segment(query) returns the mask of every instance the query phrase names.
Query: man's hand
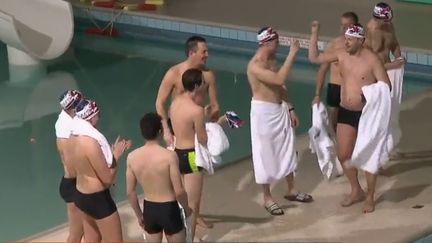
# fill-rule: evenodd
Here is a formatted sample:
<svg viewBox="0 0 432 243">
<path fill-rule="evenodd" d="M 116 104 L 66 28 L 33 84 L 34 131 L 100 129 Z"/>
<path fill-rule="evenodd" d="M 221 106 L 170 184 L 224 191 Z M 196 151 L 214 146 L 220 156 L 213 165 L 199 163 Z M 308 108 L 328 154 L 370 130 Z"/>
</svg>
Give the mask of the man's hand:
<svg viewBox="0 0 432 243">
<path fill-rule="evenodd" d="M 312 101 L 312 105 L 317 104 L 319 107 L 320 101 L 320 96 L 316 95 L 315 95 Z"/>
<path fill-rule="evenodd" d="M 314 20 L 313 22 L 312 20 L 311 28 L 311 32 L 314 33 L 318 33 L 319 29 L 320 26 L 318 21 Z"/>
<path fill-rule="evenodd" d="M 142 215 L 138 217 L 138 222 L 140 226 L 144 229 L 144 219 Z"/>
<path fill-rule="evenodd" d="M 296 52 L 298 52 L 300 48 L 300 44 L 298 40 L 296 39 L 291 39 L 291 42 L 289 54 L 294 55 L 298 53 Z"/>
<path fill-rule="evenodd" d="M 192 213 L 192 209 L 189 207 L 185 208 L 184 207 L 185 216 L 186 218 L 190 216 Z"/>
<path fill-rule="evenodd" d="M 166 144 L 166 146 L 172 146 L 174 145 L 174 141 L 173 136 L 169 130 L 168 128 L 168 131 L 164 130 L 163 134 L 163 138 Z"/>
<path fill-rule="evenodd" d="M 116 139 L 115 143 L 112 146 L 112 151 L 114 158 L 115 158 L 117 162 L 118 160 L 125 151 L 126 150 L 130 147 L 130 140 L 126 141 L 125 139 L 120 138 L 120 136 L 119 135 Z"/>
<path fill-rule="evenodd" d="M 404 57 L 401 57 L 397 58 L 393 61 L 397 67 L 398 68 L 402 67 L 405 63 L 406 65 L 406 59 Z"/>
<path fill-rule="evenodd" d="M 294 129 L 295 128 L 299 125 L 299 121 L 297 116 L 294 110 L 293 110 L 289 112 L 290 114 L 291 125 Z"/>
</svg>

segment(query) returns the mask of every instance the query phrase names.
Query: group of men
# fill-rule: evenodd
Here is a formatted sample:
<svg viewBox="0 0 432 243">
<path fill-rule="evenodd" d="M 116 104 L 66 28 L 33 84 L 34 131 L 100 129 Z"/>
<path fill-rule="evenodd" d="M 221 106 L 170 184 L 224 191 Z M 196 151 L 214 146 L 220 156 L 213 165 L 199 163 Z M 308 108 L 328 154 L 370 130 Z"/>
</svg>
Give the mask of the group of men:
<svg viewBox="0 0 432 243">
<path fill-rule="evenodd" d="M 221 122 L 225 116 L 219 116 L 220 109 L 217 98 L 215 75 L 206 65 L 208 50 L 205 38 L 194 36 L 186 40 L 186 60 L 170 68 L 161 82 L 156 101 L 156 113 L 146 113 L 138 123 L 145 143 L 127 155 L 126 179 L 128 199 L 147 240 L 153 242 L 161 242 L 164 232 L 169 242 L 186 241 L 185 217 L 190 219 L 190 237 L 194 239 L 196 224 L 212 227 L 199 216 L 201 196 L 203 185 L 203 168 L 197 165 L 195 159 L 196 141 L 206 148 L 208 139 L 205 122 Z M 360 88 L 381 80 L 392 86 L 385 69 L 397 68 L 404 64 L 391 22 L 392 12 L 391 7 L 383 2 L 375 6 L 372 18 L 365 29 L 359 24 L 357 15 L 351 11 L 341 15 L 341 35 L 332 40 L 325 51 L 319 55 L 317 46 L 319 26 L 317 21 L 313 22 L 309 50 L 309 61 L 321 64 L 317 79 L 316 91 L 313 103 L 319 103 L 326 72 L 330 65 L 330 82 L 328 88 L 327 103 L 330 108 L 330 117 L 336 137 L 338 158 L 351 185 L 351 193 L 340 205 L 348 206 L 365 199 L 363 190 L 358 181 L 356 169 L 344 165 L 350 159 L 356 141 L 358 124 L 365 101 Z M 60 186 L 60 193 L 67 205 L 69 224 L 68 242 L 79 242 L 83 236 L 86 241 L 123 241 L 121 223 L 116 206 L 110 194 L 110 189 L 114 184 L 120 156 L 131 146 L 131 141 L 119 137 L 111 147 L 106 148 L 106 139 L 97 129 L 101 111 L 95 102 L 84 98 L 79 91 L 69 90 L 60 97 L 60 103 L 63 109 L 56 124 L 57 145 L 64 167 L 64 174 Z M 312 196 L 297 190 L 294 181 L 294 174 L 297 167 L 297 157 L 294 128 L 299 124 L 294 107 L 289 101 L 285 84 L 300 46 L 298 40 L 292 40 L 290 50 L 282 66 L 277 69 L 276 54 L 279 43 L 278 33 L 270 27 L 264 27 L 257 33 L 259 47 L 247 66 L 247 74 L 252 93 L 250 116 L 252 149 L 252 158 L 256 183 L 262 185 L 264 207 L 272 215 L 283 215 L 283 211 L 274 200 L 269 185 L 285 177 L 287 182 L 286 200 L 302 202 L 313 202 Z M 368 190 L 363 212 L 372 212 L 374 208 L 374 194 L 377 175 L 366 172 Z M 144 201 L 141 208 L 135 190 L 137 182 L 143 187 Z M 167 112 L 164 105 L 171 96 L 171 103 Z M 390 51 L 397 60 L 390 62 Z M 159 144 L 159 138 L 164 138 L 165 145 Z"/>
</svg>

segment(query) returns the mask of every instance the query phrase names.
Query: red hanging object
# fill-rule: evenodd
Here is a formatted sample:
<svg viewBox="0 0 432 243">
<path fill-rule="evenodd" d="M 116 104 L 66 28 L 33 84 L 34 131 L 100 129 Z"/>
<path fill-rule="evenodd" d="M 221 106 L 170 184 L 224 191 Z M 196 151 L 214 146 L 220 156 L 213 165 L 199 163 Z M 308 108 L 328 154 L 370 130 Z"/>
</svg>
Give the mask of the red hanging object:
<svg viewBox="0 0 432 243">
<path fill-rule="evenodd" d="M 117 29 L 115 28 L 110 28 L 102 29 L 95 27 L 89 27 L 85 29 L 85 33 L 90 34 L 96 35 L 113 36 L 118 36 L 119 33 Z"/>
</svg>

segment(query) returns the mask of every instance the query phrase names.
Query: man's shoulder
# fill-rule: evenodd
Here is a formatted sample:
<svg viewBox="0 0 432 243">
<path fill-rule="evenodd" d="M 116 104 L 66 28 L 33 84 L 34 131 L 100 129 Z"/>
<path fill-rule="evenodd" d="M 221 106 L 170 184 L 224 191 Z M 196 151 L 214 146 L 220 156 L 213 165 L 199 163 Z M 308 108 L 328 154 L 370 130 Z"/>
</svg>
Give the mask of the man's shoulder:
<svg viewBox="0 0 432 243">
<path fill-rule="evenodd" d="M 380 59 L 377 53 L 373 51 L 369 48 L 363 48 L 363 52 L 365 57 L 366 58 L 368 59 L 368 63 L 371 63 L 373 66 L 375 63 L 375 61 L 380 61 Z"/>
<path fill-rule="evenodd" d="M 251 70 L 258 68 L 260 68 L 264 66 L 264 61 L 260 59 L 256 56 L 254 56 L 254 58 L 253 56 L 249 62 L 248 61 L 248 65 L 247 67 L 248 71 Z"/>
<path fill-rule="evenodd" d="M 185 65 L 184 62 L 180 62 L 182 63 L 178 63 L 172 66 L 168 69 L 167 74 L 173 75 L 177 75 L 180 74 L 181 71 L 183 66 Z"/>
<path fill-rule="evenodd" d="M 378 25 L 375 21 L 371 20 L 367 23 L 366 27 L 366 31 L 370 33 L 375 33 L 380 32 L 380 29 Z"/>
</svg>

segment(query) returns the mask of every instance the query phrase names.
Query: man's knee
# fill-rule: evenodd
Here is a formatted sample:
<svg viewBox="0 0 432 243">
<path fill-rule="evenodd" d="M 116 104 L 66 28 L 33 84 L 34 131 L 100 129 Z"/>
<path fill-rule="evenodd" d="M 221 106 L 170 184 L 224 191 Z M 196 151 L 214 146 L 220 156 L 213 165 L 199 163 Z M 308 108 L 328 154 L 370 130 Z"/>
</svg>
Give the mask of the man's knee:
<svg viewBox="0 0 432 243">
<path fill-rule="evenodd" d="M 346 163 L 347 161 L 351 159 L 351 153 L 345 152 L 339 152 L 337 158 L 338 156 L 338 159 L 341 163 L 342 165 Z"/>
</svg>

